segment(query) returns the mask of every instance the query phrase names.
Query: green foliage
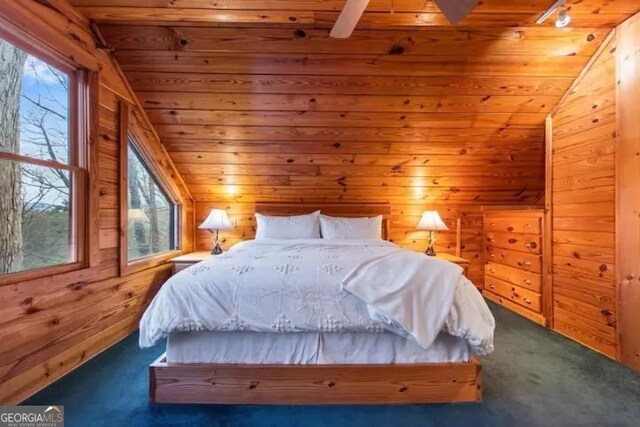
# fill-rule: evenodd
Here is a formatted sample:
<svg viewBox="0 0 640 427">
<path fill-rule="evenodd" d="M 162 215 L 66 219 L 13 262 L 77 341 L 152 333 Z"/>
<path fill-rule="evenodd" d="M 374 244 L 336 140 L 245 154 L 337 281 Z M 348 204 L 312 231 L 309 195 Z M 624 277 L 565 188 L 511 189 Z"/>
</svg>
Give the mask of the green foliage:
<svg viewBox="0 0 640 427">
<path fill-rule="evenodd" d="M 54 210 L 24 212 L 23 217 L 23 263 L 22 270 L 26 270 L 67 263 L 70 255 L 71 249 L 69 244 L 70 228 L 70 212 L 59 207 Z"/>
</svg>

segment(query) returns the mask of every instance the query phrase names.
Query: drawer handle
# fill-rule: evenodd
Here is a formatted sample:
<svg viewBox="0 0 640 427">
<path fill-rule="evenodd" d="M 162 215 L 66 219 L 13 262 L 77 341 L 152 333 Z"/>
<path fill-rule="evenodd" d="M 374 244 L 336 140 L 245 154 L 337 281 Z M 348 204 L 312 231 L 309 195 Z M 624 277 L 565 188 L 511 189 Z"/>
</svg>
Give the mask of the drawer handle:
<svg viewBox="0 0 640 427">
<path fill-rule="evenodd" d="M 495 289 L 495 285 L 491 284 L 488 286 L 492 289 Z"/>
<path fill-rule="evenodd" d="M 529 285 L 533 284 L 531 283 L 533 282 L 529 279 L 524 279 L 524 283 L 528 284 Z"/>
<path fill-rule="evenodd" d="M 530 304 L 533 302 L 528 298 L 524 298 L 524 302 L 528 304 Z"/>
<path fill-rule="evenodd" d="M 495 254 L 491 253 L 493 254 L 490 254 L 490 257 L 495 257 Z"/>
<path fill-rule="evenodd" d="M 526 247 L 529 248 L 536 248 L 537 246 L 537 244 L 533 242 L 530 242 L 523 245 Z"/>
<path fill-rule="evenodd" d="M 529 266 L 531 266 L 531 262 L 529 261 L 524 261 L 524 265 Z"/>
<path fill-rule="evenodd" d="M 491 268 L 489 270 L 490 273 L 495 273 L 495 270 Z"/>
<path fill-rule="evenodd" d="M 527 228 L 531 228 L 531 225 L 527 223 L 522 227 Z"/>
</svg>

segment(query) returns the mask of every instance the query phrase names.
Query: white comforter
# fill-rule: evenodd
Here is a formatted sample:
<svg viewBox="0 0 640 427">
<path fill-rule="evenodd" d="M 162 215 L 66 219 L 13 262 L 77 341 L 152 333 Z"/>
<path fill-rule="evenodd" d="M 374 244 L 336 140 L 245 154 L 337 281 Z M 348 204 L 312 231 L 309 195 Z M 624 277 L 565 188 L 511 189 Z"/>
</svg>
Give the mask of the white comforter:
<svg viewBox="0 0 640 427">
<path fill-rule="evenodd" d="M 180 272 L 165 283 L 144 314 L 140 323 L 140 347 L 150 347 L 172 332 L 192 331 L 329 332 L 379 332 L 390 330 L 415 341 L 427 349 L 440 331 L 466 339 L 477 354 L 492 352 L 494 319 L 477 290 L 462 274 L 462 269 L 454 264 L 424 256 L 384 241 L 354 240 L 329 241 L 321 239 L 293 240 L 254 240 L 237 244 L 226 253 L 209 259 Z"/>
</svg>

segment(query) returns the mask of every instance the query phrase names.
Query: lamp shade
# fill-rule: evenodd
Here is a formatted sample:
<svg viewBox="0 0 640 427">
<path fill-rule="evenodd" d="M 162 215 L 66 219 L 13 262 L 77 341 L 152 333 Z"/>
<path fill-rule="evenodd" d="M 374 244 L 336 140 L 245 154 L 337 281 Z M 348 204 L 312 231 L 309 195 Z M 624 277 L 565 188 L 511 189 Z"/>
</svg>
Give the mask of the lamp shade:
<svg viewBox="0 0 640 427">
<path fill-rule="evenodd" d="M 448 228 L 441 218 L 437 211 L 424 211 L 420 221 L 417 227 L 419 230 L 440 231 L 448 230 Z"/>
<path fill-rule="evenodd" d="M 212 209 L 208 216 L 202 224 L 200 224 L 198 228 L 202 229 L 217 230 L 225 230 L 232 229 L 233 226 L 227 215 L 225 210 L 219 209 Z"/>
</svg>

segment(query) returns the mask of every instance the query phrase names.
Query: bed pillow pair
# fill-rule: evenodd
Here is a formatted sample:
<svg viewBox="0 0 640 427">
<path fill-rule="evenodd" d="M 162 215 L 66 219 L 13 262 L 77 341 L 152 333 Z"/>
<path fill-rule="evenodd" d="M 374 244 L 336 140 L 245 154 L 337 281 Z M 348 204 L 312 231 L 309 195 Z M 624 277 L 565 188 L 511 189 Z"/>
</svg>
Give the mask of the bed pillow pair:
<svg viewBox="0 0 640 427">
<path fill-rule="evenodd" d="M 382 216 L 378 216 L 367 218 L 349 218 L 335 217 L 320 215 L 320 226 L 322 238 L 327 239 L 381 239 Z"/>
<path fill-rule="evenodd" d="M 257 225 L 256 239 L 299 239 L 312 238 L 339 239 L 381 239 L 381 231 L 382 215 L 370 218 L 340 218 L 321 215 L 319 210 L 310 214 L 293 216 L 268 216 L 257 213 L 255 214 Z"/>
<path fill-rule="evenodd" d="M 256 239 L 295 239 L 320 238 L 320 221 L 319 223 L 320 210 L 310 214 L 293 216 L 268 216 L 257 213 L 255 215 L 257 224 Z"/>
</svg>

